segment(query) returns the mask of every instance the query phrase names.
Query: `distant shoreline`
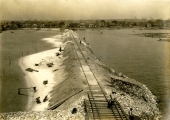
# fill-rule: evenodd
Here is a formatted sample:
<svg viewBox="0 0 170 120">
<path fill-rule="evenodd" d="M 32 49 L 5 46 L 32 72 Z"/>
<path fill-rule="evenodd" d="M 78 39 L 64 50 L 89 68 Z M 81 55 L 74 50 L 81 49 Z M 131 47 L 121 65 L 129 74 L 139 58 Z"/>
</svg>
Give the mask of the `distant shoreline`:
<svg viewBox="0 0 170 120">
<path fill-rule="evenodd" d="M 92 29 L 93 30 L 100 30 L 105 29 L 112 30 L 127 29 L 143 30 L 170 30 L 170 28 L 156 28 L 152 27 L 154 28 L 150 27 L 152 28 L 142 27 L 103 27 L 89 28 L 80 28 L 76 27 L 78 28 L 66 28 L 68 29 L 72 29 L 73 31 L 80 30 Z M 1 30 L 1 32 L 5 31 L 9 31 L 22 30 L 34 30 L 38 31 L 41 30 L 39 31 L 44 30 L 48 30 L 46 31 L 51 30 L 61 30 L 61 28 L 57 28 L 53 27 L 54 28 L 25 28 L 11 29 Z"/>
</svg>

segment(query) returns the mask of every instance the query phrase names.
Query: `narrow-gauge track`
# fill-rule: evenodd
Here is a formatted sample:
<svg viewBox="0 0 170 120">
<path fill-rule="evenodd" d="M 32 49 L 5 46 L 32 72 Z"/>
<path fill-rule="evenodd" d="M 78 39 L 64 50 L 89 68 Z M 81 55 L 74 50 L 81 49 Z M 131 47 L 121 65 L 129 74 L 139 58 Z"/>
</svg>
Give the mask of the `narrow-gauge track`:
<svg viewBox="0 0 170 120">
<path fill-rule="evenodd" d="M 75 52 L 77 56 L 79 62 L 84 75 L 86 79 L 87 85 L 88 85 L 86 90 L 87 92 L 88 98 L 89 99 L 84 101 L 86 111 L 88 116 L 87 119 L 92 120 L 128 120 L 127 116 L 126 115 L 119 104 L 116 100 L 113 100 L 112 106 L 109 109 L 108 106 L 109 99 L 111 99 L 110 96 L 107 95 L 98 81 L 97 78 L 90 67 L 90 66 L 87 60 L 78 44 L 79 41 L 76 41 L 72 32 L 73 31 L 69 31 L 70 36 L 74 44 Z"/>
</svg>

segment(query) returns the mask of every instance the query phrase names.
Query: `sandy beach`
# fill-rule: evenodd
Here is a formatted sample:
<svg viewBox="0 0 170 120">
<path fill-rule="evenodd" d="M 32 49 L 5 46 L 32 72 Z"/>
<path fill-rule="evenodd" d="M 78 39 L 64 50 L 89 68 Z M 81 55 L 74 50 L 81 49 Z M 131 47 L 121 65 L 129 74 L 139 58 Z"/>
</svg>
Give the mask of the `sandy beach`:
<svg viewBox="0 0 170 120">
<path fill-rule="evenodd" d="M 20 116 L 27 113 L 29 117 L 33 111 L 35 116 L 37 110 L 38 115 L 36 116 L 42 117 L 40 111 L 46 114 L 46 112 L 48 117 L 53 118 L 69 119 L 69 117 L 74 120 L 75 119 L 80 120 L 85 119 L 85 113 L 83 103 L 86 98 L 87 100 L 87 95 L 86 91 L 87 85 L 85 78 L 83 74 L 83 69 L 88 73 L 89 79 L 93 79 L 91 73 L 89 73 L 90 69 L 91 69 L 99 81 L 108 96 L 110 95 L 118 101 L 121 105 L 126 114 L 128 114 L 129 109 L 132 108 L 134 109 L 134 115 L 144 118 L 152 118 L 156 120 L 160 115 L 159 109 L 157 107 L 156 99 L 155 97 L 146 86 L 134 80 L 129 78 L 125 75 L 116 73 L 113 69 L 109 68 L 102 63 L 92 52 L 90 47 L 84 40 L 79 48 L 83 50 L 83 54 L 88 55 L 88 67 L 86 63 L 81 67 L 78 61 L 78 56 L 75 55 L 76 51 L 74 47 L 74 44 L 71 40 L 69 32 L 71 32 L 76 40 L 80 40 L 78 35 L 75 32 L 66 30 L 62 35 L 58 35 L 42 39 L 45 41 L 53 44 L 54 49 L 49 50 L 26 56 L 20 59 L 19 64 L 25 74 L 25 78 L 29 87 L 28 95 L 30 99 L 28 103 L 27 108 L 28 113 L 21 112 Z M 98 83 L 91 81 L 88 83 L 96 85 Z M 73 115 L 73 109 L 77 109 L 77 113 Z M 19 91 L 19 94 L 22 95 L 22 87 Z M 53 109 L 56 105 L 58 109 Z M 4 114 L 4 116 L 8 117 L 8 114 Z M 53 116 L 56 111 L 57 115 Z"/>
<path fill-rule="evenodd" d="M 30 89 L 29 94 L 30 98 L 27 106 L 27 110 L 38 111 L 43 111 L 47 108 L 49 103 L 48 100 L 45 102 L 43 102 L 44 99 L 47 95 L 47 99 L 51 98 L 50 97 L 49 93 L 52 89 L 54 84 L 56 84 L 56 82 L 60 83 L 58 81 L 54 81 L 55 76 L 54 78 L 55 72 L 59 69 L 57 69 L 59 66 L 61 62 L 61 55 L 60 57 L 56 56 L 56 53 L 58 53 L 62 54 L 63 53 L 59 51 L 59 49 L 62 45 L 61 46 L 61 41 L 62 35 L 58 35 L 51 38 L 46 38 L 42 40 L 44 40 L 51 43 L 51 41 L 56 48 L 51 50 L 46 51 L 30 55 L 20 58 L 19 63 L 22 69 L 25 74 L 25 78 Z M 40 102 L 42 103 L 36 103 L 36 98 L 37 98 L 40 97 Z M 31 68 L 33 71 L 26 70 L 27 68 Z M 44 80 L 45 81 L 49 82 L 47 84 L 43 84 Z M 33 87 L 36 87 L 36 91 L 33 90 Z M 19 91 L 22 92 L 22 89 Z M 48 65 L 51 64 L 53 65 Z"/>
</svg>

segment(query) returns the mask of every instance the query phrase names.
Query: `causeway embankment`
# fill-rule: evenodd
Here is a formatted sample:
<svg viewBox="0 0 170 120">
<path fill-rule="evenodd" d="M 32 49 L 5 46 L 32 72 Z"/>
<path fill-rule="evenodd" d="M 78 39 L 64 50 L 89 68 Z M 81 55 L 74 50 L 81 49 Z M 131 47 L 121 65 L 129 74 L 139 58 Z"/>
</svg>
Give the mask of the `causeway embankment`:
<svg viewBox="0 0 170 120">
<path fill-rule="evenodd" d="M 133 112 L 134 116 L 145 119 L 153 119 L 155 120 L 161 117 L 161 114 L 157 106 L 156 98 L 151 92 L 145 85 L 140 83 L 133 79 L 129 78 L 125 75 L 118 73 L 111 68 L 108 67 L 97 58 L 93 53 L 89 45 L 86 41 L 82 41 L 76 33 L 70 30 L 65 30 L 62 35 L 57 35 L 50 38 L 43 39 L 53 44 L 55 48 L 50 50 L 26 56 L 20 59 L 19 64 L 25 74 L 25 79 L 30 82 L 30 87 L 36 87 L 36 92 L 34 89 L 30 90 L 29 95 L 31 95 L 30 99 L 27 106 L 27 112 L 9 113 L 4 113 L 2 117 L 8 117 L 12 119 L 17 118 L 25 117 L 38 119 L 44 117 L 44 119 L 54 118 L 61 119 L 85 119 L 85 115 L 83 103 L 84 99 L 87 99 L 86 90 L 87 84 L 84 76 L 80 68 L 80 65 L 76 56 L 76 50 L 74 47 L 74 43 L 71 38 L 70 33 L 71 32 L 76 41 L 81 42 L 79 45 L 80 49 L 82 50 L 86 60 L 88 60 L 89 65 L 95 75 L 99 81 L 106 93 L 111 96 L 118 101 L 127 115 L 130 108 L 133 108 Z M 73 114 L 71 113 L 74 108 L 77 108 L 77 113 Z"/>
</svg>

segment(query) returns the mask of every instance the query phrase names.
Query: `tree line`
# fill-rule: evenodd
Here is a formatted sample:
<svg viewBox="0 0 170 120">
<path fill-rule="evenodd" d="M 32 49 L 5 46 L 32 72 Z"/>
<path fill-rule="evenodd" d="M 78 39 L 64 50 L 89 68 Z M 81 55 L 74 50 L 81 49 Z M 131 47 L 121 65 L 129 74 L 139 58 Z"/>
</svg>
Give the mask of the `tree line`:
<svg viewBox="0 0 170 120">
<path fill-rule="evenodd" d="M 170 27 L 170 20 L 163 20 L 159 19 L 155 20 L 154 19 L 150 20 L 142 19 L 122 19 L 118 20 L 66 20 L 50 21 L 36 20 L 18 21 L 1 21 L 0 26 L 1 30 L 15 29 L 24 28 L 63 28 L 61 27 L 70 28 L 78 28 L 82 27 L 89 28 L 108 27 L 108 28 L 121 27 L 139 27 L 154 28 L 165 29 Z"/>
</svg>

